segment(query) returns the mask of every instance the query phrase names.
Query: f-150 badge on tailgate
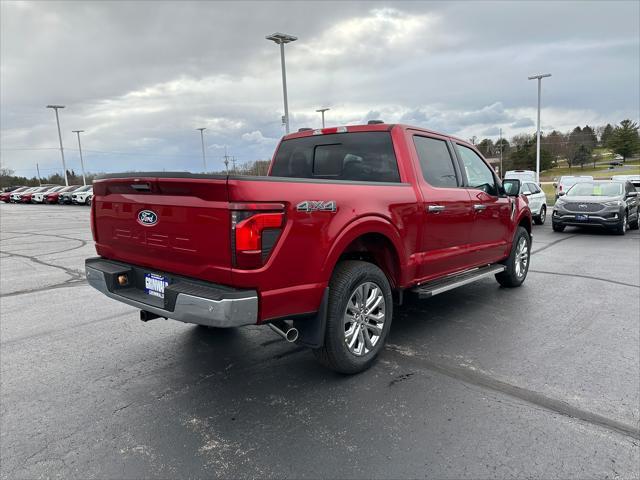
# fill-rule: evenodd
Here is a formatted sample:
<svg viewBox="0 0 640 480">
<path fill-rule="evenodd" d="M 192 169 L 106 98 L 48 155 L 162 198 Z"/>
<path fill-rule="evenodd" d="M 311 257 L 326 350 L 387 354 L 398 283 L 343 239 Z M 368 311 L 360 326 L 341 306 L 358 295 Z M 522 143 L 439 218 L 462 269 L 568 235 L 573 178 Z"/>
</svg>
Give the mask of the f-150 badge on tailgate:
<svg viewBox="0 0 640 480">
<path fill-rule="evenodd" d="M 305 201 L 301 202 L 296 205 L 296 210 L 300 212 L 305 212 L 309 213 L 319 211 L 335 212 L 337 210 L 336 201 L 317 201 Z"/>
</svg>

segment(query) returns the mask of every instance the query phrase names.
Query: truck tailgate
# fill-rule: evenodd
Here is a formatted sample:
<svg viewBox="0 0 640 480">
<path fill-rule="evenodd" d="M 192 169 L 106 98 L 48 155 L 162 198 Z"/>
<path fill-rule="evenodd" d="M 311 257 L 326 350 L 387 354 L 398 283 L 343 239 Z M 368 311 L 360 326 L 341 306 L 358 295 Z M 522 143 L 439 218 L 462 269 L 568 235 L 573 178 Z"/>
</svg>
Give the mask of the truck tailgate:
<svg viewBox="0 0 640 480">
<path fill-rule="evenodd" d="M 223 176 L 183 176 L 186 178 L 152 176 L 146 177 L 107 178 L 95 181 L 92 213 L 97 253 L 104 257 L 158 270 L 220 283 L 229 282 L 231 273 L 230 218 L 228 206 L 227 179 Z"/>
</svg>

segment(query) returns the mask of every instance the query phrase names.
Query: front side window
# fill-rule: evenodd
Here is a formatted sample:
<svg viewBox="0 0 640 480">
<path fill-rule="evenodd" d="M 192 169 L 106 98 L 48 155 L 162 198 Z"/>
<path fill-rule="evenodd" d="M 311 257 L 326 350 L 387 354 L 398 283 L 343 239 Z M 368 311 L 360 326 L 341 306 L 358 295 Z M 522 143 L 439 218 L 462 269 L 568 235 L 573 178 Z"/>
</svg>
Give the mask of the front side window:
<svg viewBox="0 0 640 480">
<path fill-rule="evenodd" d="M 281 144 L 275 156 L 270 176 L 300 178 L 379 182 L 401 182 L 391 138 L 389 132 L 351 132 L 338 134 L 316 135 L 284 140 Z"/>
<path fill-rule="evenodd" d="M 413 136 L 414 143 L 418 155 L 423 176 L 426 182 L 435 187 L 458 187 L 458 181 L 454 167 L 452 158 L 446 141 L 427 137 L 417 136 Z"/>
<path fill-rule="evenodd" d="M 492 171 L 476 152 L 469 148 L 459 144 L 456 145 L 465 170 L 469 187 L 482 190 L 491 195 L 497 196 L 498 192 L 494 176 Z"/>
</svg>

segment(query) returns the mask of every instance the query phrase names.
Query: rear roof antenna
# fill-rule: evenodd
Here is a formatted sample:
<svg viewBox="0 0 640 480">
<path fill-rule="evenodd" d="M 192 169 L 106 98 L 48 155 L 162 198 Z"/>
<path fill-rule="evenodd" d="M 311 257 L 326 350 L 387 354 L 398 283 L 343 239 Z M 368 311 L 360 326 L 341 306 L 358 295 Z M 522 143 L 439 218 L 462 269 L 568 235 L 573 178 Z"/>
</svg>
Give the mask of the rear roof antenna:
<svg viewBox="0 0 640 480">
<path fill-rule="evenodd" d="M 370 120 L 366 123 L 369 125 L 382 124 L 384 124 L 384 121 L 380 120 Z"/>
</svg>

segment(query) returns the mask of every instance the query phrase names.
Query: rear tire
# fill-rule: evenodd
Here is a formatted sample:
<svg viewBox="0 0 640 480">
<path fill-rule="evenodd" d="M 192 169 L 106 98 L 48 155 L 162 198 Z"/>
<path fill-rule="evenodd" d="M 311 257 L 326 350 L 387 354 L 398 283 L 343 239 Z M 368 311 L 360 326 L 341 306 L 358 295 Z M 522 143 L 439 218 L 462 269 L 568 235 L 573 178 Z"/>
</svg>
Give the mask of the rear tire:
<svg viewBox="0 0 640 480">
<path fill-rule="evenodd" d="M 508 288 L 519 287 L 524 281 L 527 275 L 530 262 L 531 238 L 526 229 L 522 227 L 518 227 L 514 236 L 511 252 L 505 263 L 506 269 L 502 272 L 495 275 L 496 279 L 501 286 Z"/>
<path fill-rule="evenodd" d="M 547 206 L 543 205 L 540 210 L 539 214 L 535 217 L 534 218 L 534 223 L 537 225 L 542 225 L 545 223 L 546 217 L 546 207 Z"/>
<path fill-rule="evenodd" d="M 87 201 L 85 202 L 87 206 L 90 206 L 92 201 L 92 199 L 93 198 L 89 197 L 85 200 Z"/>
<path fill-rule="evenodd" d="M 337 265 L 329 285 L 329 297 L 327 313 L 327 321 L 324 345 L 313 352 L 317 360 L 326 367 L 340 373 L 353 374 L 366 370 L 373 364 L 383 348 L 391 325 L 393 310 L 392 296 L 389 282 L 382 270 L 373 264 L 361 261 L 344 261 Z"/>
</svg>

